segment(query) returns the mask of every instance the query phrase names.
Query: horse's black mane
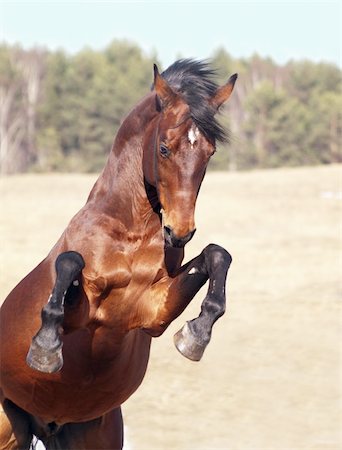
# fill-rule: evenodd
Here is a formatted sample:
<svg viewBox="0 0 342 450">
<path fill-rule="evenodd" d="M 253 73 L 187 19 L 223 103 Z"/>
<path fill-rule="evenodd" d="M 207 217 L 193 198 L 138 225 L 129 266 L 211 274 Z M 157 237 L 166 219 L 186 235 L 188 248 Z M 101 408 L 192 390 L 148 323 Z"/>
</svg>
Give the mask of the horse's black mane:
<svg viewBox="0 0 342 450">
<path fill-rule="evenodd" d="M 218 141 L 223 142 L 228 140 L 228 135 L 216 119 L 214 115 L 218 112 L 209 104 L 208 100 L 216 91 L 218 86 L 214 79 L 216 75 L 216 71 L 205 61 L 200 61 L 189 59 L 180 59 L 174 63 L 161 74 L 167 81 L 173 89 L 181 94 L 190 108 L 191 117 L 200 131 L 212 142 Z"/>
</svg>

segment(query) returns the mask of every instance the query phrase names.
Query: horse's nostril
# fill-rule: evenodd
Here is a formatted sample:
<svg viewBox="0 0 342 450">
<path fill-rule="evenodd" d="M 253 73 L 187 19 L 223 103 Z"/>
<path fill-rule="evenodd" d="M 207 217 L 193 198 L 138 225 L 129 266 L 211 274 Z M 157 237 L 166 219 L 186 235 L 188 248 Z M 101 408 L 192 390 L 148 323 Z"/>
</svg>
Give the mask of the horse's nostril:
<svg viewBox="0 0 342 450">
<path fill-rule="evenodd" d="M 164 231 L 166 236 L 167 235 L 171 237 L 173 233 L 172 234 L 172 229 L 170 227 L 166 226 L 164 226 Z"/>
</svg>

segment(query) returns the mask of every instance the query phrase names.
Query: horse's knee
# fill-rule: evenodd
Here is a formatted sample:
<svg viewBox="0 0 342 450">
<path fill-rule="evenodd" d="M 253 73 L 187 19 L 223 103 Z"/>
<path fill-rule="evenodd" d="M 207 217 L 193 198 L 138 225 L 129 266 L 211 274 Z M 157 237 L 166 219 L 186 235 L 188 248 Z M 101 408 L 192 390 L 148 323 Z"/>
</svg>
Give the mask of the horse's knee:
<svg viewBox="0 0 342 450">
<path fill-rule="evenodd" d="M 77 277 L 81 270 L 84 268 L 85 264 L 83 257 L 78 253 L 74 251 L 69 251 L 62 253 L 57 257 L 55 265 L 57 274 L 57 278 L 60 278 L 60 282 L 65 282 L 65 284 L 69 284 L 73 281 L 74 277 Z"/>
<path fill-rule="evenodd" d="M 30 425 L 28 415 L 14 404 L 6 399 L 0 407 L 0 450 L 25 450 L 29 449 L 33 437 L 30 431 Z"/>
<path fill-rule="evenodd" d="M 223 265 L 225 265 L 229 267 L 232 261 L 232 257 L 228 251 L 222 247 L 216 244 L 209 244 L 204 250 L 204 254 L 206 258 L 210 258 L 211 265 L 215 267 L 219 267 Z"/>
</svg>

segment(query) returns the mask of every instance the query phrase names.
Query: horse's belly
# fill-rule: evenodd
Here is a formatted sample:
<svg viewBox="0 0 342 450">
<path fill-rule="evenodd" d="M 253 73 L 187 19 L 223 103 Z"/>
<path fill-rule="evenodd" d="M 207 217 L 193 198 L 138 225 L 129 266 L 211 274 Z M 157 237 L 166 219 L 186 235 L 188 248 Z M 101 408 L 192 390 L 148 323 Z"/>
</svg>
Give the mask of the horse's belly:
<svg viewBox="0 0 342 450">
<path fill-rule="evenodd" d="M 4 395 L 23 409 L 47 423 L 54 422 L 60 424 L 87 421 L 98 417 L 120 405 L 135 391 L 142 382 L 148 363 L 151 338 L 140 330 L 133 330 L 128 335 L 121 351 L 114 358 L 97 360 L 86 355 L 88 344 L 84 339 L 78 349 L 71 335 L 66 340 L 64 347 L 64 365 L 61 371 L 55 374 L 44 374 L 31 369 L 23 364 L 19 365 L 25 370 L 18 372 L 13 365 L 5 363 L 5 369 L 2 376 L 2 387 Z"/>
<path fill-rule="evenodd" d="M 82 368 L 70 364 L 70 354 L 65 360 L 65 367 L 61 374 L 61 379 L 67 383 L 59 388 L 60 393 L 64 398 L 59 401 L 57 417 L 53 420 L 59 423 L 84 421 L 97 417 L 114 408 L 119 406 L 131 396 L 139 386 L 144 378 L 149 358 L 151 338 L 140 330 L 132 330 L 122 344 L 120 350 L 113 359 L 107 359 L 105 355 L 97 355 L 101 358 L 91 359 L 90 366 L 86 361 Z M 68 380 L 72 381 L 69 388 Z"/>
</svg>

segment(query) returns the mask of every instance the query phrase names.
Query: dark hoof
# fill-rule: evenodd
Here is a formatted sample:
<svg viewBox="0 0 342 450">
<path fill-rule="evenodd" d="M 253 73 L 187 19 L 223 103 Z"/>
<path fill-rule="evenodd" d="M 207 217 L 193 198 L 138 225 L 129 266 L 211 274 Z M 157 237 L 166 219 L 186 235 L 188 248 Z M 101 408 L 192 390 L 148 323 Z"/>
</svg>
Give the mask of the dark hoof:
<svg viewBox="0 0 342 450">
<path fill-rule="evenodd" d="M 62 344 L 54 349 L 46 349 L 37 344 L 33 339 L 26 360 L 27 364 L 32 368 L 41 372 L 48 373 L 53 373 L 57 372 L 62 369 L 63 363 L 62 348 Z"/>
<path fill-rule="evenodd" d="M 193 361 L 199 361 L 202 357 L 205 349 L 208 343 L 201 343 L 197 341 L 195 335 L 191 331 L 191 330 L 187 321 L 186 323 L 174 336 L 174 342 L 177 349 L 182 355 L 189 359 Z"/>
</svg>

